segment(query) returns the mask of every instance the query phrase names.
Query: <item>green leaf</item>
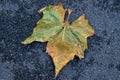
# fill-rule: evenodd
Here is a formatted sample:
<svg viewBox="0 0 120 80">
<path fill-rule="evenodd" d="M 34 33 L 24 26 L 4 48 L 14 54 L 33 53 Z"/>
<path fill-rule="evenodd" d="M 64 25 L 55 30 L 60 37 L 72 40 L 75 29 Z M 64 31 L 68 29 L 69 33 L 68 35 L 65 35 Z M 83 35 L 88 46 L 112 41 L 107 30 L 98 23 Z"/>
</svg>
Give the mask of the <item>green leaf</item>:
<svg viewBox="0 0 120 80">
<path fill-rule="evenodd" d="M 39 12 L 43 12 L 43 15 L 42 19 L 39 20 L 36 27 L 34 28 L 33 33 L 33 34 L 24 41 L 21 43 L 26 44 L 28 44 L 34 42 L 32 41 L 47 42 L 45 41 L 49 42 L 47 44 L 46 51 L 52 58 L 54 62 L 55 66 L 55 70 L 56 76 L 66 63 L 74 58 L 74 54 L 75 55 L 79 56 L 79 58 L 84 58 L 84 51 L 87 47 L 87 38 L 88 36 L 92 36 L 94 33 L 94 31 L 88 22 L 87 18 L 86 20 L 84 14 L 82 15 L 76 20 L 71 24 L 70 25 L 67 18 L 67 21 L 64 21 L 64 16 L 66 11 L 63 7 L 61 3 L 60 3 L 56 6 L 49 5 L 49 6 L 44 8 L 40 10 L 39 11 Z M 70 16 L 71 11 L 72 10 L 68 9 L 68 13 Z"/>
<path fill-rule="evenodd" d="M 50 5 L 49 6 L 44 8 L 40 10 L 39 11 L 39 12 L 43 12 L 44 15 L 43 15 L 42 19 L 41 19 L 38 21 L 36 26 L 33 31 L 33 34 L 24 41 L 23 44 L 28 44 L 34 41 L 38 41 L 43 42 L 49 41 L 50 38 L 55 35 L 59 32 L 61 32 L 59 31 L 63 28 L 60 26 L 63 26 L 64 18 L 65 10 L 63 8 L 61 3 L 59 3 L 58 6 L 54 6 Z"/>
</svg>

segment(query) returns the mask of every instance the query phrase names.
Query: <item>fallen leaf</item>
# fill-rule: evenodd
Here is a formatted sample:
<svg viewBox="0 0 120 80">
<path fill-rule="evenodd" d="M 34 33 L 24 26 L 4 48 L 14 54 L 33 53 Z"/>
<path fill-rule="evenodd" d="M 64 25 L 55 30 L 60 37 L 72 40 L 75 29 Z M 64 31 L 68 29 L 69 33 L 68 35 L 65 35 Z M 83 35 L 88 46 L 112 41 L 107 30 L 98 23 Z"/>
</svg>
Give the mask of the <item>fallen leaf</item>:
<svg viewBox="0 0 120 80">
<path fill-rule="evenodd" d="M 88 22 L 87 18 L 86 20 L 84 14 L 82 15 L 76 20 L 70 24 L 67 18 L 67 21 L 64 20 L 64 16 L 66 12 L 67 11 L 63 8 L 62 3 L 60 3 L 56 6 L 50 5 L 39 10 L 40 13 L 43 12 L 43 18 L 38 21 L 36 26 L 33 31 L 33 34 L 24 41 L 23 40 L 22 44 L 27 44 L 31 43 L 35 41 L 42 42 L 48 42 L 47 44 L 46 51 L 52 58 L 54 62 L 55 66 L 55 76 L 56 76 L 66 63 L 74 58 L 74 55 L 76 55 L 80 58 L 84 58 L 84 51 L 87 47 L 87 38 L 88 36 L 92 36 L 94 33 L 94 31 Z M 70 8 L 69 10 L 68 8 L 68 19 L 71 12 Z"/>
</svg>

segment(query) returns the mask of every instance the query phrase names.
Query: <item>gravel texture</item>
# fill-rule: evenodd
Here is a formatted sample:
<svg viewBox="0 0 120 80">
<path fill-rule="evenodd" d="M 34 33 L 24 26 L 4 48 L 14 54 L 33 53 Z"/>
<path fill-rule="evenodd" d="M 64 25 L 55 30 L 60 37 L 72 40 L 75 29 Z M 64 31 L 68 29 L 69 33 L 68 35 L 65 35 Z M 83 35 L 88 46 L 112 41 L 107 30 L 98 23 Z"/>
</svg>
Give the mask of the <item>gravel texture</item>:
<svg viewBox="0 0 120 80">
<path fill-rule="evenodd" d="M 75 57 L 75 58 L 68 63 L 61 71 L 57 77 L 56 80 L 120 80 L 120 0 L 0 0 L 0 80 L 54 80 L 54 75 L 55 75 L 54 71 L 55 69 L 54 64 L 51 57 L 45 52 L 45 49 L 46 43 L 41 43 L 35 42 L 31 44 L 27 45 L 22 45 L 20 42 L 24 40 L 31 34 L 32 34 L 33 28 L 35 27 L 36 23 L 42 16 L 43 15 L 36 12 L 41 8 L 50 4 L 56 5 L 58 2 L 62 2 L 64 7 L 65 8 L 69 8 L 73 11 L 71 15 L 69 20 L 71 22 L 77 19 L 81 14 L 85 13 L 87 18 L 92 26 L 94 28 L 95 32 L 94 36 L 88 38 L 88 48 L 85 52 L 85 58 L 81 60 L 76 56 Z"/>
</svg>

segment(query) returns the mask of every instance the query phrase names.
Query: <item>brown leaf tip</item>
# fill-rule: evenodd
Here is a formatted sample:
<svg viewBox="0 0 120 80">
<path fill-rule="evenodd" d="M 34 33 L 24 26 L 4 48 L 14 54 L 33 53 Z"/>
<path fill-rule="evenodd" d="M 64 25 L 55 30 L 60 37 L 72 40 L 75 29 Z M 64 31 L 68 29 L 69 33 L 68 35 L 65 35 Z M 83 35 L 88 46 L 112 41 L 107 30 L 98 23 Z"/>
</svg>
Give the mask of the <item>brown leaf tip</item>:
<svg viewBox="0 0 120 80">
<path fill-rule="evenodd" d="M 59 7 L 63 7 L 62 3 L 60 1 L 58 4 Z"/>
</svg>

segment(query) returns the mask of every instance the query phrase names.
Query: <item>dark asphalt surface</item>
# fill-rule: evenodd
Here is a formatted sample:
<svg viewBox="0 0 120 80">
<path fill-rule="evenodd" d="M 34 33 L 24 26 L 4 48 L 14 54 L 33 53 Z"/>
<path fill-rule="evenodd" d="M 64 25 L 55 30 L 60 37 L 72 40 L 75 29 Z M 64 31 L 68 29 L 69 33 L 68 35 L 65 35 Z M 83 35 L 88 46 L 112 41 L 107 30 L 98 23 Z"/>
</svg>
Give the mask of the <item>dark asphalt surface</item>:
<svg viewBox="0 0 120 80">
<path fill-rule="evenodd" d="M 88 38 L 88 43 L 89 47 L 85 52 L 85 58 L 81 60 L 76 57 L 67 64 L 62 70 L 57 77 L 56 80 L 120 80 L 120 0 L 0 0 L 0 80 L 54 80 L 54 64 L 51 58 L 45 51 L 45 49 L 46 43 L 38 43 L 36 42 L 29 45 L 23 45 L 19 43 L 24 40 L 31 34 L 36 23 L 42 16 L 42 14 L 40 14 L 36 11 L 39 9 L 50 4 L 56 5 L 58 2 L 62 2 L 64 7 L 72 9 L 72 13 L 69 20 L 71 22 L 78 18 L 81 14 L 85 13 L 87 18 L 94 29 L 95 31 L 95 35 L 91 37 Z"/>
</svg>

